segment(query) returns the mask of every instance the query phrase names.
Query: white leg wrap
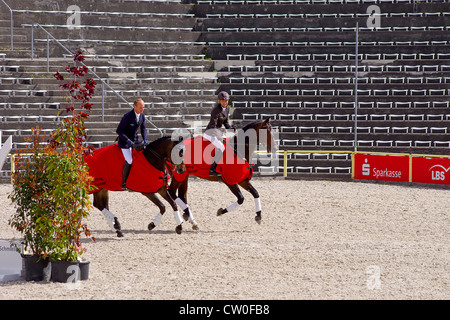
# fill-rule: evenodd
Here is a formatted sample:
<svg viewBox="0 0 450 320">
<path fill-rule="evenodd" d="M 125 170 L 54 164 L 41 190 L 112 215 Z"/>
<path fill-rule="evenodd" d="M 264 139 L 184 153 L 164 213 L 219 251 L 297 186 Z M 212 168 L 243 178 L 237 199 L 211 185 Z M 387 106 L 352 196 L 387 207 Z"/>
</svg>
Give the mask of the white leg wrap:
<svg viewBox="0 0 450 320">
<path fill-rule="evenodd" d="M 176 198 L 175 201 L 176 203 L 183 211 L 189 208 L 189 205 L 188 205 L 181 200 L 180 198 Z M 190 216 L 189 214 L 188 222 L 192 222 L 194 219 L 191 211 L 189 209 Z"/>
<path fill-rule="evenodd" d="M 156 227 L 160 222 L 162 218 L 162 214 L 160 213 L 158 213 L 153 222 Z"/>
<path fill-rule="evenodd" d="M 102 211 L 103 214 L 108 224 L 113 231 L 117 231 L 116 230 L 114 227 L 115 219 L 113 218 L 116 218 L 114 214 L 107 209 L 105 207 Z"/>
<path fill-rule="evenodd" d="M 189 210 L 190 216 L 189 214 L 188 222 L 193 222 L 194 220 L 194 218 L 191 210 Z M 185 205 L 187 206 L 188 209 L 189 207 L 189 205 Z"/>
<path fill-rule="evenodd" d="M 227 207 L 226 208 L 227 212 L 230 212 L 237 208 L 239 205 L 239 204 L 240 203 L 236 202 L 232 204 Z"/>
<path fill-rule="evenodd" d="M 183 220 L 179 212 L 180 211 L 174 211 L 174 217 L 176 221 L 177 225 L 181 225 L 183 221 Z"/>
<path fill-rule="evenodd" d="M 255 204 L 255 210 L 256 212 L 260 212 L 261 210 L 261 204 L 259 196 L 258 198 L 254 198 Z"/>
<path fill-rule="evenodd" d="M 187 204 L 185 204 L 178 196 L 175 200 L 175 203 L 183 210 L 184 210 L 188 207 Z"/>
</svg>

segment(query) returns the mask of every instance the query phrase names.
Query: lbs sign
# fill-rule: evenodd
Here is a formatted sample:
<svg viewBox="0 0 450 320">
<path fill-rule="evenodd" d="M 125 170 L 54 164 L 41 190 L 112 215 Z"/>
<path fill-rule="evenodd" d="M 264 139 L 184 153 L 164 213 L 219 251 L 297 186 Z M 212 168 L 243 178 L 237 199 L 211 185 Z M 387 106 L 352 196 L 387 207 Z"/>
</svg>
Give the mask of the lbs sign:
<svg viewBox="0 0 450 320">
<path fill-rule="evenodd" d="M 392 181 L 409 181 L 409 156 L 376 155 L 360 154 L 355 154 L 354 171 L 354 178 L 362 180 Z"/>
<path fill-rule="evenodd" d="M 446 184 L 450 184 L 450 159 L 446 158 L 437 158 L 417 157 L 413 157 L 412 162 L 412 181 L 420 183 Z"/>
</svg>

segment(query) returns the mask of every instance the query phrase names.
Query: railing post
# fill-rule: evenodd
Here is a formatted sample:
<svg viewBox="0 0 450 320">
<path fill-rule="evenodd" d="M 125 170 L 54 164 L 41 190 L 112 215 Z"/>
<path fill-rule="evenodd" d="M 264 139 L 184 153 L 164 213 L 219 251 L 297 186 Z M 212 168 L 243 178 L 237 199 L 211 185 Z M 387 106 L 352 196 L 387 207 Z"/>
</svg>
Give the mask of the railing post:
<svg viewBox="0 0 450 320">
<path fill-rule="evenodd" d="M 102 80 L 102 122 L 104 122 L 104 108 L 105 92 L 104 83 Z"/>
<path fill-rule="evenodd" d="M 355 158 L 356 152 L 352 152 L 351 155 L 352 153 L 351 166 L 351 179 L 354 179 L 355 173 Z"/>
<path fill-rule="evenodd" d="M 358 140 L 357 131 L 357 125 L 358 119 L 357 121 L 358 109 L 358 91 L 357 93 L 358 87 L 358 51 L 359 25 L 357 21 L 356 23 L 356 35 L 355 56 L 355 76 L 354 80 L 355 82 L 354 95 L 355 99 L 355 103 L 354 118 L 355 116 L 354 123 L 354 150 L 356 153 L 357 149 L 357 144 Z"/>
<path fill-rule="evenodd" d="M 47 49 L 46 47 L 47 55 L 47 72 L 49 72 L 49 36 L 47 33 Z"/>
<path fill-rule="evenodd" d="M 31 60 L 34 60 L 34 22 L 31 26 Z"/>
<path fill-rule="evenodd" d="M 412 182 L 412 171 L 413 173 L 412 162 L 413 156 L 411 153 L 409 156 L 409 182 Z"/>
<path fill-rule="evenodd" d="M 288 154 L 287 150 L 284 150 L 283 166 L 283 176 L 286 177 L 287 177 L 287 154 Z"/>
<path fill-rule="evenodd" d="M 11 36 L 11 50 L 15 49 L 14 48 L 13 39 L 13 25 L 14 27 L 13 18 L 13 12 L 14 11 L 10 10 L 10 20 Z"/>
</svg>

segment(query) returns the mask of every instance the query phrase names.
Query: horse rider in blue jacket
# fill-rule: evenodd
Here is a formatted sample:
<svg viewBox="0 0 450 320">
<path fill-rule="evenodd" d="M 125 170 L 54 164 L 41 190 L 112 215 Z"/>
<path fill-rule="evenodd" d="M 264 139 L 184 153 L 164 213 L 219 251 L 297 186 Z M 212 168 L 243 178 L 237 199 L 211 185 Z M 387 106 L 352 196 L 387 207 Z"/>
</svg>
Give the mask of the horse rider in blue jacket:
<svg viewBox="0 0 450 320">
<path fill-rule="evenodd" d="M 132 156 L 132 151 L 133 145 L 140 143 L 138 135 L 138 131 L 140 127 L 140 130 L 144 146 L 148 144 L 147 139 L 147 134 L 145 124 L 145 116 L 143 112 L 145 107 L 144 102 L 140 97 L 133 102 L 133 109 L 126 113 L 122 118 L 115 132 L 119 135 L 118 140 L 118 145 L 121 149 L 125 159 L 122 173 L 123 179 L 122 186 L 122 190 L 126 190 L 126 183 L 131 167 L 133 159 Z"/>
</svg>

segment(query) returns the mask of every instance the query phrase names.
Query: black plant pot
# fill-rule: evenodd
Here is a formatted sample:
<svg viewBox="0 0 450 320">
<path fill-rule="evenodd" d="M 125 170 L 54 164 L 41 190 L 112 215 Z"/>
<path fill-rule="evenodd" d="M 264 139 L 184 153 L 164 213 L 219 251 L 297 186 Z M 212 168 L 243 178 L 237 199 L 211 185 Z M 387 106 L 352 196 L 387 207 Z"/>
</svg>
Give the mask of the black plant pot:
<svg viewBox="0 0 450 320">
<path fill-rule="evenodd" d="M 89 276 L 89 266 L 90 262 L 88 261 L 81 261 L 79 262 L 80 274 L 80 280 L 88 280 Z"/>
<path fill-rule="evenodd" d="M 49 281 L 51 277 L 51 264 L 49 260 L 43 259 L 39 259 L 43 257 L 38 256 L 28 255 L 22 255 L 23 265 L 25 273 L 25 281 Z"/>
<path fill-rule="evenodd" d="M 51 269 L 52 275 L 51 277 L 53 282 L 71 283 L 76 282 L 80 279 L 80 274 L 79 261 L 51 261 Z"/>
</svg>

